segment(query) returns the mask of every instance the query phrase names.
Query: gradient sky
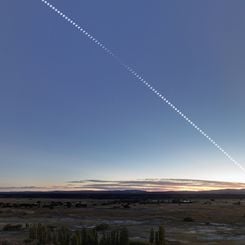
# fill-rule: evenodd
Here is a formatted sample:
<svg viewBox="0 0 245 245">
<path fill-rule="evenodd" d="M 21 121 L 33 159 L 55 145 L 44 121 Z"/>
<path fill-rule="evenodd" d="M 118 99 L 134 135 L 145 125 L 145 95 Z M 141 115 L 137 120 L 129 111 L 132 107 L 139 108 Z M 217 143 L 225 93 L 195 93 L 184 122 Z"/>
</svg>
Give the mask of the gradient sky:
<svg viewBox="0 0 245 245">
<path fill-rule="evenodd" d="M 0 117 L 0 187 L 43 186 L 59 185 L 71 181 L 78 181 L 86 179 L 127 180 L 154 178 L 196 179 L 245 182 L 245 174 L 231 162 L 209 142 L 128 73 L 116 62 L 38 0 L 0 0 Z M 108 0 L 104 1 L 94 0 L 75 1 L 59 0 L 49 1 L 86 29 L 141 74 L 203 129 L 239 162 L 245 166 L 245 81 L 245 28 L 244 1 L 209 0 L 205 1 L 169 1 L 126 0 L 122 1 Z"/>
</svg>

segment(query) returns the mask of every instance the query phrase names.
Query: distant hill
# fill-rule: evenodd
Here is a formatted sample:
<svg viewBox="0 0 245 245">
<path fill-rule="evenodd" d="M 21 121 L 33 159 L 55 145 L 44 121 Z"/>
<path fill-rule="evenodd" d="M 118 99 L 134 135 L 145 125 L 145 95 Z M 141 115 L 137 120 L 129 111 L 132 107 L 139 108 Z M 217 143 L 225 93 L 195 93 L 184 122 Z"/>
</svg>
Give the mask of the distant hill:
<svg viewBox="0 0 245 245">
<path fill-rule="evenodd" d="M 224 189 L 222 190 L 198 191 L 177 191 L 155 192 L 150 192 L 138 190 L 128 190 L 106 191 L 62 191 L 36 192 L 32 191 L 24 192 L 0 192 L 0 198 L 69 198 L 73 199 L 77 198 L 84 199 L 88 198 L 101 199 L 115 199 L 119 198 L 128 199 L 133 199 L 137 198 L 141 199 L 143 198 L 147 199 L 147 198 L 151 199 L 178 198 L 245 198 L 245 189 Z"/>
<path fill-rule="evenodd" d="M 222 189 L 224 190 L 220 190 L 204 191 L 200 193 L 204 193 L 219 194 L 224 194 L 228 195 L 226 194 L 241 195 L 245 195 L 245 189 Z"/>
</svg>

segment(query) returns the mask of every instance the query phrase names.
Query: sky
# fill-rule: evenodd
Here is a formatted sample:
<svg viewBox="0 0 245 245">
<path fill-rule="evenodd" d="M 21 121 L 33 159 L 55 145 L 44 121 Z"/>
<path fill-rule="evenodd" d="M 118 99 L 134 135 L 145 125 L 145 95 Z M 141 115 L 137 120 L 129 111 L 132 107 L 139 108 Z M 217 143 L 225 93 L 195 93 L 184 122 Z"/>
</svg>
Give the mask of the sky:
<svg viewBox="0 0 245 245">
<path fill-rule="evenodd" d="M 101 49 L 48 8 L 39 0 L 1 0 L 0 5 L 0 118 L 0 187 L 4 189 L 34 187 L 47 188 L 51 187 L 68 188 L 70 183 L 79 183 L 86 180 L 111 181 L 122 181 L 172 179 L 204 180 L 245 183 L 245 174 L 194 129 Z M 186 0 L 156 1 L 137 0 L 113 1 L 86 0 L 82 1 L 50 0 L 50 2 L 74 20 L 109 48 L 126 63 L 132 67 L 206 132 L 234 158 L 245 167 L 245 95 L 245 68 L 245 31 L 244 1 L 209 0 L 205 1 Z"/>
</svg>

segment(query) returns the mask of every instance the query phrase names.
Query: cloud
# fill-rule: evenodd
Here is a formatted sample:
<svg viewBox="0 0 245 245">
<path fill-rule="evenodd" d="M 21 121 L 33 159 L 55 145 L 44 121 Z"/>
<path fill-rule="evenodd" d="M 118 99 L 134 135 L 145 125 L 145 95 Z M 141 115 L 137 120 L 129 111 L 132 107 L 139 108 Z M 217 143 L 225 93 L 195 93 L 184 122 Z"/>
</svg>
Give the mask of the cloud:
<svg viewBox="0 0 245 245">
<path fill-rule="evenodd" d="M 0 186 L 0 192 L 11 192 L 28 191 L 45 191 L 62 190 L 71 190 L 68 185 L 60 185 L 58 186 Z"/>
<path fill-rule="evenodd" d="M 6 190 L 4 189 L 8 190 L 9 188 L 9 190 L 16 189 L 38 189 L 42 187 L 30 186 L 25 186 L 15 187 L 11 187 L 7 186 L 9 187 L 0 187 L 0 190 Z"/>
<path fill-rule="evenodd" d="M 228 189 L 245 189 L 245 183 L 228 182 L 216 181 L 203 180 L 187 179 L 154 179 L 132 180 L 122 180 L 116 181 L 106 180 L 102 180 L 96 179 L 98 180 L 86 180 L 70 181 L 67 183 L 75 189 L 88 190 L 135 190 L 158 191 L 181 191 L 186 190 L 186 191 L 190 190 L 195 191 L 207 190 Z"/>
<path fill-rule="evenodd" d="M 133 190 L 156 191 L 201 191 L 210 190 L 233 189 L 245 189 L 245 183 L 232 182 L 216 181 L 205 180 L 185 179 L 150 179 L 128 180 L 109 180 L 91 179 L 86 180 L 76 180 L 70 181 L 61 185 L 45 186 L 24 186 L 10 187 L 6 186 L 0 187 L 0 191 L 4 192 L 5 191 L 50 191 L 59 190 L 70 191 L 89 190 L 102 191 L 125 190 Z"/>
</svg>

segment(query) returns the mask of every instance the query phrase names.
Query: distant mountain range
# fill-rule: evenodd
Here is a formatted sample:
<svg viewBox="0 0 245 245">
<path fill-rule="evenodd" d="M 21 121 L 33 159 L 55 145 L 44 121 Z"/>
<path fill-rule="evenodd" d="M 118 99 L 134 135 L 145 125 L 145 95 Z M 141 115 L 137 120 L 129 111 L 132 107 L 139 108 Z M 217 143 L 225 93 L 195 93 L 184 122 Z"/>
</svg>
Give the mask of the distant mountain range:
<svg viewBox="0 0 245 245">
<path fill-rule="evenodd" d="M 200 191 L 176 191 L 154 192 L 150 192 L 139 190 L 124 190 L 102 191 L 42 191 L 44 192 L 36 191 L 8 192 L 0 192 L 0 198 L 10 198 L 8 197 L 15 198 L 97 198 L 101 199 L 126 198 L 178 198 L 184 198 L 189 197 L 187 198 L 218 197 L 228 197 L 245 198 L 245 189 L 224 189 L 220 190 Z"/>
<path fill-rule="evenodd" d="M 214 194 L 232 194 L 245 195 L 245 189 L 220 189 L 222 190 L 218 190 L 202 191 L 197 192 L 201 194 L 207 193 Z"/>
</svg>

